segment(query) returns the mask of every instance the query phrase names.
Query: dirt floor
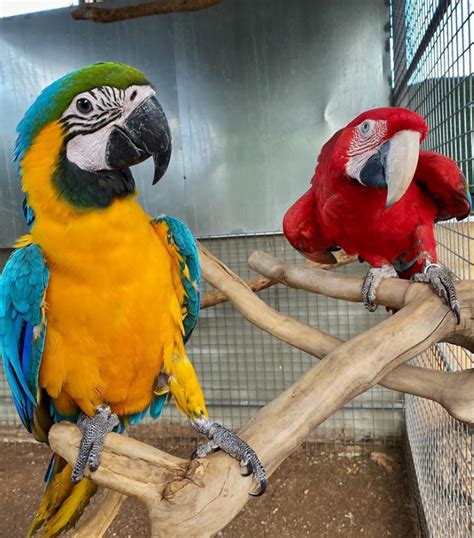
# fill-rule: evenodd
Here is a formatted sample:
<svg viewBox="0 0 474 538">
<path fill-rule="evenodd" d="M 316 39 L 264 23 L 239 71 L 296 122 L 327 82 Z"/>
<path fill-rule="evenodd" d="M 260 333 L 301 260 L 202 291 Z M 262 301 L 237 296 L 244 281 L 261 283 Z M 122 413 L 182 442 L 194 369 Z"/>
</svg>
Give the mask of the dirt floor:
<svg viewBox="0 0 474 538">
<path fill-rule="evenodd" d="M 414 513 L 409 494 L 403 454 L 401 450 L 377 448 L 372 450 L 349 446 L 330 447 L 311 444 L 311 448 L 301 448 L 272 475 L 267 492 L 263 497 L 250 500 L 246 507 L 236 519 L 217 536 L 226 538 L 272 536 L 287 536 L 291 537 L 310 536 L 319 537 L 348 536 L 381 537 L 385 536 L 409 538 L 417 536 Z M 42 494 L 44 473 L 49 460 L 49 450 L 45 447 L 30 443 L 18 443 L 0 442 L 0 499 L 0 537 L 17 538 L 24 536 Z M 137 538 L 150 536 L 145 510 L 136 501 L 127 500 L 106 537 Z M 193 450 L 161 446 L 159 447 L 182 456 L 188 455 Z"/>
</svg>

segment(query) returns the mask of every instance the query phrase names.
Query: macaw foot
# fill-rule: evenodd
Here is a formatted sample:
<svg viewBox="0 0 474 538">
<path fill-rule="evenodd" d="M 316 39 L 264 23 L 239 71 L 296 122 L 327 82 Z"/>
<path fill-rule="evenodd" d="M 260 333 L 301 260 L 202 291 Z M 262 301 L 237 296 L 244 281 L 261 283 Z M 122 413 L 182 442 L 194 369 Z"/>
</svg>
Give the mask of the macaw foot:
<svg viewBox="0 0 474 538">
<path fill-rule="evenodd" d="M 77 459 L 71 477 L 73 483 L 79 482 L 84 476 L 84 471 L 87 464 L 92 472 L 96 471 L 100 464 L 100 458 L 106 435 L 119 425 L 120 421 L 117 415 L 111 412 L 110 406 L 104 404 L 96 407 L 96 413 L 92 418 L 81 413 L 77 423 L 83 434 Z"/>
<path fill-rule="evenodd" d="M 454 274 L 447 268 L 435 263 L 428 263 L 424 268 L 423 273 L 419 273 L 412 275 L 411 279 L 416 282 L 426 282 L 430 283 L 432 287 L 451 309 L 455 315 L 459 325 L 461 317 L 460 305 L 454 284 Z"/>
<path fill-rule="evenodd" d="M 242 475 L 247 476 L 253 474 L 260 486 L 258 492 L 249 494 L 255 496 L 261 496 L 265 492 L 267 485 L 267 477 L 263 466 L 253 449 L 233 432 L 217 423 L 209 421 L 208 419 L 200 418 L 191 422 L 192 426 L 201 434 L 205 435 L 211 440 L 207 443 L 198 447 L 192 457 L 197 457 L 202 458 L 213 452 L 221 449 L 239 461 L 241 466 L 245 469 Z"/>
<path fill-rule="evenodd" d="M 365 306 L 370 312 L 374 312 L 378 306 L 375 302 L 377 289 L 383 279 L 388 278 L 398 278 L 398 275 L 393 267 L 389 265 L 384 265 L 380 268 L 373 268 L 369 269 L 362 286 L 362 298 Z"/>
</svg>

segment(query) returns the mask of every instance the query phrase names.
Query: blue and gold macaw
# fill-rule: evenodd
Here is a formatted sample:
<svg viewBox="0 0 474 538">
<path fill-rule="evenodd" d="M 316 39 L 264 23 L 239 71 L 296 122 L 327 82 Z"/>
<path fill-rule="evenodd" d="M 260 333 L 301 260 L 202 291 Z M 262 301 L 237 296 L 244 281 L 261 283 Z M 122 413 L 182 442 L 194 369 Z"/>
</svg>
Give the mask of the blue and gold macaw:
<svg viewBox="0 0 474 538">
<path fill-rule="evenodd" d="M 40 441 L 47 442 L 50 425 L 63 420 L 77 422 L 83 433 L 79 455 L 74 469 L 55 454 L 49 467 L 44 497 L 30 530 L 30 535 L 41 529 L 43 536 L 55 536 L 75 523 L 97 488 L 93 481 L 83 475 L 87 466 L 94 472 L 100 464 L 100 454 L 107 431 L 119 431 L 148 415 L 158 417 L 169 394 L 199 432 L 208 436 L 209 442 L 198 449 L 198 457 L 220 448 L 237 458 L 259 481 L 261 494 L 267 485 L 263 468 L 252 449 L 230 431 L 209 420 L 203 394 L 184 345 L 196 325 L 199 308 L 200 270 L 196 244 L 185 224 L 171 217 L 151 218 L 137 202 L 135 184 L 129 168 L 151 156 L 155 163 L 154 184 L 165 174 L 171 154 L 171 137 L 168 123 L 151 84 L 142 72 L 119 63 L 99 63 L 66 75 L 46 88 L 20 121 L 15 156 L 25 194 L 24 212 L 31 232 L 20 239 L 3 272 L 0 283 L 0 345 L 4 367 L 18 413 L 25 427 Z"/>
</svg>

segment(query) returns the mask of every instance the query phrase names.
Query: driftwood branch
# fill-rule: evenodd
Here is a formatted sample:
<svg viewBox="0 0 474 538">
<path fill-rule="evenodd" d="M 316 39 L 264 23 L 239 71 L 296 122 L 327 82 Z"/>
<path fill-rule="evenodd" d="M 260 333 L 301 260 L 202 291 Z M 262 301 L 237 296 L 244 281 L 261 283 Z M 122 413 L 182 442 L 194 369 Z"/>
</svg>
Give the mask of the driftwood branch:
<svg viewBox="0 0 474 538">
<path fill-rule="evenodd" d="M 108 8 L 88 6 L 82 6 L 71 11 L 71 15 L 73 19 L 91 21 L 99 23 L 109 23 L 138 18 L 152 15 L 167 14 L 178 12 L 185 12 L 202 10 L 219 4 L 222 0 L 156 0 L 140 4 L 116 8 Z"/>
<path fill-rule="evenodd" d="M 227 295 L 246 318 L 271 334 L 300 348 L 317 349 L 320 356 L 326 356 L 293 385 L 257 413 L 241 432 L 241 436 L 255 449 L 270 474 L 316 427 L 350 400 L 383 379 L 396 367 L 440 341 L 463 342 L 469 348 L 473 347 L 471 310 L 474 304 L 474 290 L 471 282 L 461 282 L 457 287 L 462 306 L 462 324 L 457 326 L 451 312 L 427 286 L 394 280 L 385 281 L 380 286 L 378 296 L 379 302 L 402 310 L 374 327 L 345 343 L 280 314 L 260 301 L 244 282 L 204 249 L 199 247 L 204 277 L 215 287 Z M 90 476 L 100 485 L 122 494 L 136 496 L 148 506 L 153 536 L 210 536 L 230 522 L 249 499 L 248 492 L 254 487 L 250 479 L 241 478 L 239 465 L 226 454 L 217 453 L 203 460 L 182 460 L 131 439 L 111 434 L 107 438 L 100 468 Z M 49 440 L 53 449 L 71 463 L 76 458 L 81 436 L 76 426 L 63 423 L 52 427 Z M 330 273 L 324 284 L 327 294 L 358 300 L 362 280 Z"/>
<path fill-rule="evenodd" d="M 391 389 L 430 399 L 439 403 L 456 419 L 470 423 L 474 423 L 474 370 L 467 370 L 459 372 L 446 372 L 405 365 L 400 365 L 381 380 L 379 384 Z M 252 269 L 270 279 L 293 288 L 356 302 L 361 302 L 360 279 L 339 278 L 335 275 L 331 275 L 313 268 L 285 263 L 264 252 L 255 251 L 249 258 L 249 265 Z M 391 296 L 392 287 L 384 286 L 390 282 L 386 281 L 383 288 L 381 286 L 378 297 L 381 303 L 391 306 L 394 302 Z M 309 349 L 298 344 L 296 339 L 290 343 L 318 358 L 323 358 L 328 350 L 314 346 Z M 321 337 L 326 338 L 328 347 L 334 349 L 344 341 L 329 335 L 317 329 L 313 329 Z M 410 283 L 403 283 L 407 291 Z M 464 314 L 469 316 L 469 311 Z M 395 280 L 391 282 L 401 282 Z"/>
<path fill-rule="evenodd" d="M 228 297 L 222 292 L 217 290 L 215 291 L 206 293 L 202 296 L 200 308 L 203 309 L 209 308 L 228 301 Z M 277 281 L 261 276 L 245 281 L 246 286 L 254 292 L 258 292 L 277 284 Z"/>
<path fill-rule="evenodd" d="M 307 263 L 309 267 L 316 267 L 320 269 L 333 270 L 353 262 L 357 259 L 355 256 L 350 256 L 344 252 L 341 251 L 335 254 L 337 261 L 335 264 L 322 264 L 314 262 Z M 201 299 L 201 309 L 205 309 L 229 301 L 228 297 L 222 292 L 218 290 L 204 294 Z M 278 281 L 263 276 L 259 276 L 246 281 L 245 282 L 248 287 L 254 292 L 258 292 L 268 288 L 278 283 Z"/>
<path fill-rule="evenodd" d="M 90 514 L 86 512 L 84 517 L 84 521 L 80 520 L 80 522 L 70 534 L 75 538 L 102 538 L 118 513 L 121 506 L 126 498 L 126 496 L 114 491 L 108 490 L 100 503 L 100 509 L 96 509 Z"/>
</svg>

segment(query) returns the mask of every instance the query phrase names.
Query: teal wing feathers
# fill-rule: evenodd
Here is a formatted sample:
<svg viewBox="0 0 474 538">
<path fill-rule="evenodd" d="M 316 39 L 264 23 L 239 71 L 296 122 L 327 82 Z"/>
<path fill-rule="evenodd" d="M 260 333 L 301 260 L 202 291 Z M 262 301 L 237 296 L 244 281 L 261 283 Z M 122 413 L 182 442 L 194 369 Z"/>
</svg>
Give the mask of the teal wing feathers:
<svg viewBox="0 0 474 538">
<path fill-rule="evenodd" d="M 42 252 L 39 246 L 34 243 L 15 250 L 5 265 L 0 281 L 0 349 L 6 377 L 12 393 L 14 404 L 21 419 L 28 431 L 35 433 L 35 426 L 38 426 L 38 379 L 46 333 L 46 318 L 44 308 L 44 299 L 49 279 L 49 272 Z"/>
<path fill-rule="evenodd" d="M 175 245 L 183 260 L 180 264 L 180 274 L 186 293 L 184 305 L 186 312 L 183 322 L 185 334 L 184 335 L 184 342 L 186 343 L 191 335 L 196 325 L 198 319 L 200 306 L 200 296 L 201 274 L 198 251 L 196 242 L 192 234 L 186 225 L 178 219 L 172 217 L 164 216 L 156 219 L 156 222 L 165 222 L 168 227 L 168 241 Z"/>
</svg>

